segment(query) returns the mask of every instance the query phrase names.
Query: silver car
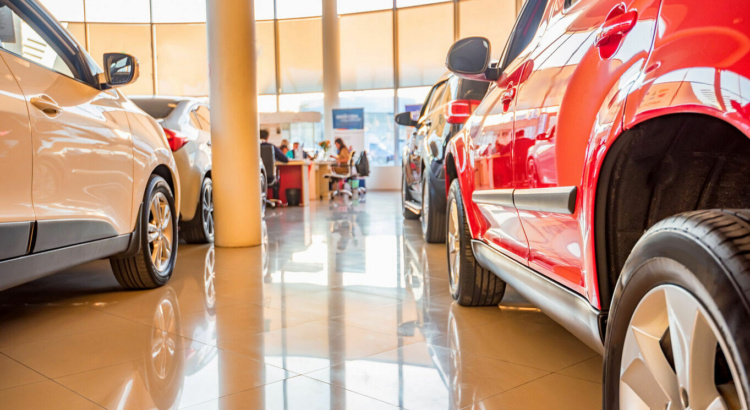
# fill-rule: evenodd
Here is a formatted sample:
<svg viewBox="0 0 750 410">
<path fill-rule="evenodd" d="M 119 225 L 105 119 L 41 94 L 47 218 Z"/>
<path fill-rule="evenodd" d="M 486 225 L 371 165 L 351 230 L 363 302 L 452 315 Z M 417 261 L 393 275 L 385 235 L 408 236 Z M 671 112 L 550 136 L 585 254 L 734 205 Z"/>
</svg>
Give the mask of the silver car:
<svg viewBox="0 0 750 410">
<path fill-rule="evenodd" d="M 191 243 L 208 243 L 214 241 L 214 226 L 211 170 L 212 166 L 211 153 L 210 114 L 208 105 L 199 99 L 180 97 L 132 97 L 131 100 L 144 111 L 156 119 L 159 124 L 163 127 L 174 156 L 178 168 L 180 184 L 182 188 L 180 224 L 180 237 Z"/>
</svg>

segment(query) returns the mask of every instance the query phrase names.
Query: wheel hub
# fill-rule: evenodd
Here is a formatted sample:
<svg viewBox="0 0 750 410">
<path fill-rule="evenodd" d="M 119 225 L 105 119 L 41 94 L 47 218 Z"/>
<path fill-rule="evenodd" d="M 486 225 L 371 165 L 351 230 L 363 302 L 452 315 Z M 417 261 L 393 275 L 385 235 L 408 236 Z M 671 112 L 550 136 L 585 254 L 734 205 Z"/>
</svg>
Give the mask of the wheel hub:
<svg viewBox="0 0 750 410">
<path fill-rule="evenodd" d="M 456 200 L 453 198 L 449 204 L 448 244 L 450 289 L 453 294 L 456 294 L 458 287 L 460 271 L 460 251 L 461 247 L 460 242 L 459 220 Z"/>
<path fill-rule="evenodd" d="M 149 208 L 148 239 L 151 261 L 156 273 L 163 276 L 167 272 L 171 259 L 173 248 L 173 228 L 171 207 L 165 195 L 161 192 L 157 192 L 152 199 Z"/>
<path fill-rule="evenodd" d="M 694 296 L 684 289 L 673 285 L 663 285 L 653 289 L 640 301 L 633 314 L 624 340 L 620 369 L 620 408 L 650 409 L 740 409 L 744 394 L 739 383 L 733 383 L 737 380 L 735 368 L 730 361 L 731 377 L 717 385 L 717 358 L 729 358 L 727 344 L 710 314 Z"/>
</svg>

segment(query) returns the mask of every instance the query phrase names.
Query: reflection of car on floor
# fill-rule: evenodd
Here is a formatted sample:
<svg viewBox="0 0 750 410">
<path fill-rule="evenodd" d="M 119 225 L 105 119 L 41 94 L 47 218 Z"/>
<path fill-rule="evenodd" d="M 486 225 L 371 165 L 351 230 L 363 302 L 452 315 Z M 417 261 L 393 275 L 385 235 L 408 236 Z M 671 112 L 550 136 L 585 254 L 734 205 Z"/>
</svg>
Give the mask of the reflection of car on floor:
<svg viewBox="0 0 750 410">
<path fill-rule="evenodd" d="M 439 80 L 433 87 L 427 97 L 417 120 L 413 120 L 409 111 L 396 116 L 396 121 L 399 125 L 416 127 L 414 132 L 407 141 L 403 155 L 402 188 L 403 216 L 407 219 L 416 219 L 421 217 L 422 232 L 425 240 L 431 243 L 441 243 L 445 241 L 445 225 L 446 187 L 443 163 L 445 146 L 460 129 L 487 92 L 488 83 L 461 78 L 449 73 Z"/>
<path fill-rule="evenodd" d="M 0 191 L 0 289 L 11 287 L 63 269 L 96 259 L 110 258 L 113 271 L 121 285 L 128 288 L 152 288 L 165 284 L 171 277 L 177 254 L 177 224 L 179 189 L 176 166 L 163 131 L 152 118 L 142 113 L 117 87 L 131 83 L 138 78 L 138 62 L 133 56 L 117 53 L 104 55 L 104 72 L 41 5 L 32 0 L 1 0 L 0 7 L 5 27 L 0 41 L 0 114 L 3 118 Z"/>
<path fill-rule="evenodd" d="M 181 238 L 190 243 L 204 243 L 213 242 L 214 237 L 213 198 L 213 188 L 211 174 L 212 167 L 210 121 L 209 107 L 201 100 L 183 97 L 176 98 L 162 97 L 131 97 L 132 101 L 139 107 L 157 120 L 164 129 L 178 167 L 182 191 L 180 225 Z"/>
<path fill-rule="evenodd" d="M 527 0 L 499 62 L 491 65 L 489 40 L 475 37 L 458 41 L 449 52 L 447 64 L 452 71 L 464 77 L 495 83 L 462 131 L 449 143 L 445 167 L 450 186 L 448 204 L 448 250 L 450 289 L 461 305 L 496 305 L 502 298 L 507 283 L 604 356 L 604 408 L 748 408 L 750 367 L 750 241 L 750 115 L 750 47 L 750 11 L 744 1 L 728 1 L 714 9 L 694 0 Z"/>
</svg>

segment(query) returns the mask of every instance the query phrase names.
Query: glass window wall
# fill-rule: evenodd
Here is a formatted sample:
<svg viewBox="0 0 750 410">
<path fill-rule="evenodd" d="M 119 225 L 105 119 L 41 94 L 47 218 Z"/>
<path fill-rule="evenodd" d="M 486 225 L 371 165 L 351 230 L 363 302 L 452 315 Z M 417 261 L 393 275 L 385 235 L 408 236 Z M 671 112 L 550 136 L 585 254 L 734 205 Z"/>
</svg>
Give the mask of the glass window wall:
<svg viewBox="0 0 750 410">
<path fill-rule="evenodd" d="M 393 12 L 389 11 L 340 16 L 340 48 L 341 90 L 354 90 L 377 89 L 393 87 Z"/>
<path fill-rule="evenodd" d="M 435 5 L 398 10 L 398 22 L 399 72 L 400 76 L 399 85 L 404 87 L 433 85 L 447 70 L 444 65 L 447 52 L 454 40 L 453 2 Z"/>
<path fill-rule="evenodd" d="M 274 26 L 274 21 L 263 21 L 256 23 L 256 53 L 258 90 L 259 94 L 276 94 L 276 68 L 275 66 L 276 58 Z"/>
<path fill-rule="evenodd" d="M 153 79 L 153 64 L 151 44 L 151 30 L 149 24 L 89 24 L 90 47 L 89 51 L 93 59 L 103 67 L 103 54 L 109 52 L 124 52 L 134 55 L 139 61 L 140 77 L 135 83 L 121 88 L 127 94 L 138 94 L 147 95 L 154 94 Z"/>
<path fill-rule="evenodd" d="M 84 22 L 84 7 L 83 0 L 41 0 L 42 5 L 56 17 L 59 21 L 74 22 Z"/>
<path fill-rule="evenodd" d="M 154 23 L 206 23 L 206 4 L 205 0 L 151 0 L 152 18 Z"/>
<path fill-rule="evenodd" d="M 490 40 L 493 52 L 493 56 L 499 56 L 503 49 L 514 24 L 516 16 L 516 0 L 461 0 L 459 4 L 460 38 L 475 36 L 480 36 L 488 38 Z"/>
<path fill-rule="evenodd" d="M 323 64 L 322 59 L 322 23 L 320 17 L 310 19 L 300 19 L 279 21 L 279 61 L 281 76 L 281 93 L 302 93 L 322 91 Z"/>
<path fill-rule="evenodd" d="M 276 0 L 277 18 L 280 19 L 284 19 L 322 16 L 322 0 Z"/>
<path fill-rule="evenodd" d="M 378 10 L 393 9 L 393 0 L 369 0 L 365 1 L 361 0 L 337 0 L 337 9 L 339 14 L 355 13 Z"/>
<path fill-rule="evenodd" d="M 255 20 L 274 20 L 274 0 L 255 0 Z"/>
<path fill-rule="evenodd" d="M 365 114 L 365 148 L 371 165 L 392 165 L 396 162 L 395 158 L 394 117 L 394 89 L 381 90 L 357 91 L 342 92 L 339 95 L 341 108 L 364 108 Z"/>
<path fill-rule="evenodd" d="M 85 0 L 85 14 L 87 22 L 116 23 L 151 23 L 150 0 Z"/>
<path fill-rule="evenodd" d="M 398 163 L 401 143 L 409 131 L 394 124 L 392 114 L 405 110 L 407 105 L 421 105 L 431 86 L 446 72 L 444 65 L 445 54 L 455 38 L 478 35 L 490 38 L 497 53 L 501 50 L 513 25 L 518 4 L 517 0 L 458 0 L 459 22 L 453 21 L 456 2 L 439 0 L 396 0 L 397 11 L 393 0 L 338 0 L 340 39 L 341 107 L 364 107 L 366 111 L 367 142 L 375 165 Z M 124 90 L 130 94 L 147 94 L 207 96 L 209 91 L 204 0 L 40 0 L 70 31 L 98 62 L 106 51 L 123 51 L 136 55 L 141 65 L 141 79 Z M 323 114 L 323 90 L 321 0 L 255 0 L 257 44 L 258 105 L 261 112 L 290 111 L 316 111 Z M 323 122 L 313 125 L 295 125 L 284 130 L 287 136 L 304 135 L 311 145 L 323 139 Z M 393 26 L 393 12 L 398 13 L 398 27 Z M 394 50 L 398 53 L 399 66 L 394 68 Z"/>
<path fill-rule="evenodd" d="M 209 89 L 207 43 L 205 24 L 157 24 L 155 28 L 155 36 L 157 67 L 157 85 L 159 94 L 179 96 L 207 96 Z"/>
<path fill-rule="evenodd" d="M 408 7 L 437 3 L 444 3 L 447 1 L 443 0 L 397 0 L 397 7 Z M 449 1 L 449 3 L 453 3 L 451 2 Z"/>
</svg>

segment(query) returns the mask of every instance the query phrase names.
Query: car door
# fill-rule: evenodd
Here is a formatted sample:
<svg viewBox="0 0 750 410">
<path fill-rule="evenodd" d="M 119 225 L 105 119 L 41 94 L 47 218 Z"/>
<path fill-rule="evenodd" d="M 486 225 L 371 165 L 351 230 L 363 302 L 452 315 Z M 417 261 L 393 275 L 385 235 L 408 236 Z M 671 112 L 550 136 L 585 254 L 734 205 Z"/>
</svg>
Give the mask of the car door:
<svg viewBox="0 0 750 410">
<path fill-rule="evenodd" d="M 529 0 L 524 5 L 499 64 L 504 73 L 491 90 L 485 100 L 495 101 L 486 114 L 480 131 L 472 136 L 472 152 L 474 160 L 474 172 L 475 190 L 473 198 L 484 219 L 486 230 L 480 234 L 486 242 L 519 262 L 526 264 L 528 260 L 528 243 L 513 200 L 514 191 L 515 171 L 513 167 L 513 147 L 516 95 L 519 86 L 524 83 L 528 70 L 527 58 L 536 48 L 536 43 L 531 44 L 546 8 L 547 0 Z"/>
<path fill-rule="evenodd" d="M 436 102 L 443 93 L 445 80 L 435 85 L 428 95 L 422 110 L 417 128 L 409 142 L 407 156 L 405 159 L 405 168 L 407 171 L 407 183 L 412 199 L 421 202 L 422 154 L 422 146 L 428 135 L 432 132 L 434 119 L 434 111 Z"/>
<path fill-rule="evenodd" d="M 593 1 L 556 0 L 551 4 L 548 27 L 540 41 L 544 50 L 527 62 L 531 72 L 519 88 L 516 99 L 515 134 L 513 145 L 513 167 L 516 175 L 514 201 L 530 246 L 529 266 L 580 293 L 586 293 L 584 252 L 581 185 L 587 144 L 598 121 L 606 121 L 622 106 L 621 90 L 629 87 L 644 67 L 653 39 L 660 0 L 599 0 Z M 624 36 L 616 33 L 610 38 L 604 38 L 608 26 L 626 27 Z"/>
<path fill-rule="evenodd" d="M 133 189 L 133 148 L 129 124 L 123 106 L 127 101 L 123 95 L 114 90 L 100 90 L 85 56 L 66 32 L 33 3 L 4 0 L 6 23 L 1 53 L 23 93 L 30 117 L 33 158 L 32 203 L 37 222 L 34 252 L 38 252 L 128 233 L 134 229 L 131 216 Z"/>
<path fill-rule="evenodd" d="M 0 115 L 2 126 L 0 130 L 0 175 L 4 175 L 0 180 L 0 250 L 0 260 L 23 255 L 27 253 L 32 226 L 35 218 L 32 203 L 32 156 L 31 137 L 28 113 L 23 95 L 5 62 L 0 57 Z M 3 12 L 0 6 L 0 16 Z"/>
</svg>

